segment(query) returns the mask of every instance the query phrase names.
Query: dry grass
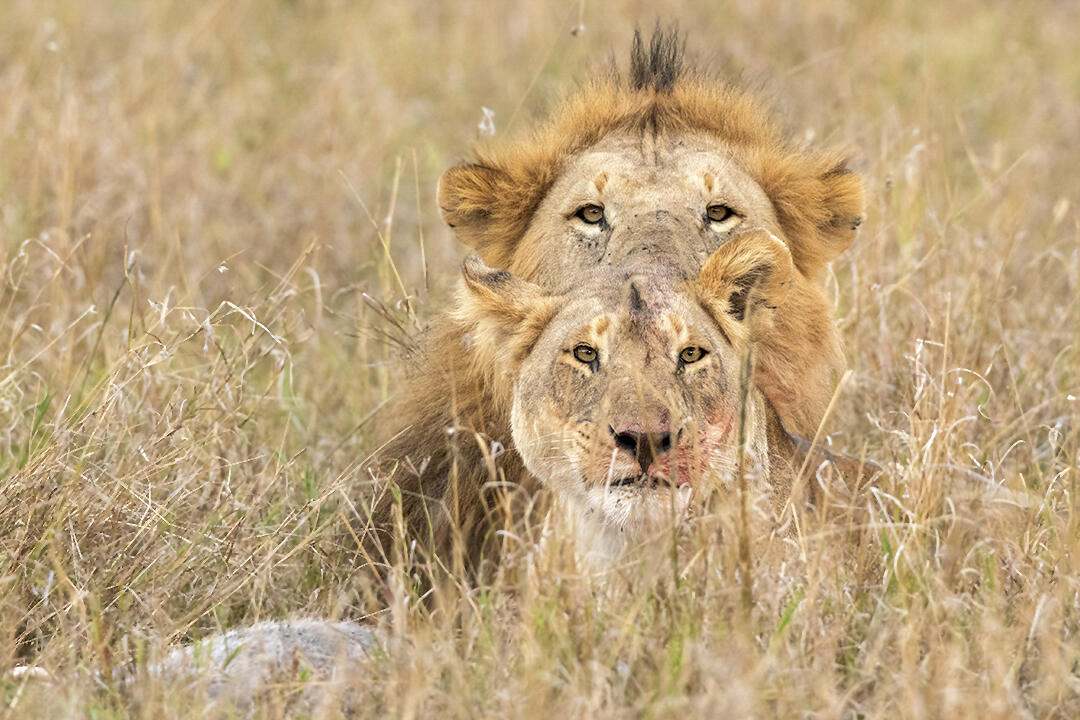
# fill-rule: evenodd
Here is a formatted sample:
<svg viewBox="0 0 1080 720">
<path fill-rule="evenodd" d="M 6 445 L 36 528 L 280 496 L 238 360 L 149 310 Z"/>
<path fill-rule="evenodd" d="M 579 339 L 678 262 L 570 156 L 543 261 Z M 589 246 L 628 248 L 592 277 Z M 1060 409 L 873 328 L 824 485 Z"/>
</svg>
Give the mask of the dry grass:
<svg viewBox="0 0 1080 720">
<path fill-rule="evenodd" d="M 0 39 L 0 672 L 25 662 L 47 667 L 61 682 L 46 689 L 0 678 L 0 717 L 162 717 L 199 713 L 198 700 L 116 681 L 116 672 L 172 643 L 259 619 L 300 615 L 361 615 L 372 609 L 342 536 L 367 483 L 360 464 L 373 447 L 375 408 L 393 393 L 401 357 L 380 333 L 380 303 L 410 330 L 440 308 L 461 252 L 437 219 L 434 180 L 476 134 L 484 106 L 494 109 L 497 132 L 521 125 L 593 62 L 625 47 L 633 22 L 678 18 L 693 47 L 764 87 L 799 135 L 854 144 L 869 184 L 870 214 L 854 250 L 836 265 L 834 287 L 852 369 L 831 425 L 835 445 L 877 457 L 889 468 L 859 524 L 847 529 L 807 515 L 800 539 L 781 562 L 757 551 L 753 611 L 743 614 L 731 542 L 675 557 L 675 571 L 602 589 L 557 563 L 499 578 L 491 588 L 442 588 L 432 613 L 405 599 L 377 618 L 411 649 L 373 666 L 362 691 L 370 715 L 506 716 L 1073 717 L 1080 715 L 1080 214 L 1080 62 L 1073 37 L 1080 15 L 1070 3 L 801 3 L 776 9 L 754 2 L 335 3 L 327 2 L 96 3 L 6 0 Z"/>
</svg>

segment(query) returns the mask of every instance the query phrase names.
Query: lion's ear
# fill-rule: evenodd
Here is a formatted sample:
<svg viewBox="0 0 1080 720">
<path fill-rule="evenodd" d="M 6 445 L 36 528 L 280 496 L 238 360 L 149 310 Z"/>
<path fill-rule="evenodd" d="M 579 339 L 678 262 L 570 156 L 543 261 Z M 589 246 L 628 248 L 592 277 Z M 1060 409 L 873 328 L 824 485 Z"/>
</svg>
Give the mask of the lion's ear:
<svg viewBox="0 0 1080 720">
<path fill-rule="evenodd" d="M 760 308 L 775 308 L 783 302 L 795 272 L 791 255 L 787 247 L 780 239 L 762 230 L 756 230 L 728 241 L 707 258 L 697 279 L 697 289 L 703 301 L 714 309 L 740 322 Z"/>
<path fill-rule="evenodd" d="M 740 337 L 753 343 L 755 385 L 761 390 L 788 431 L 813 437 L 823 417 L 834 387 L 834 378 L 843 365 L 838 335 L 833 325 L 830 306 L 819 287 L 796 270 L 787 246 L 775 236 L 763 231 L 754 231 L 725 243 L 708 258 L 696 282 L 696 291 L 702 303 L 725 329 L 729 337 Z"/>
<path fill-rule="evenodd" d="M 537 285 L 517 278 L 505 271 L 490 268 L 477 256 L 469 256 L 463 264 L 463 287 L 456 312 L 457 318 L 470 327 L 474 347 L 496 362 L 517 364 L 527 356 L 545 328 L 559 308 L 559 298 L 548 295 Z"/>
<path fill-rule="evenodd" d="M 790 246 L 795 265 L 804 276 L 818 281 L 827 264 L 851 246 L 863 218 L 864 194 L 861 178 L 850 168 L 846 157 L 837 153 L 794 153 L 784 156 L 763 153 L 758 159 L 758 179 L 775 208 L 779 223 Z"/>
<path fill-rule="evenodd" d="M 845 156 L 827 164 L 826 169 L 818 175 L 818 181 L 822 184 L 825 211 L 827 215 L 818 225 L 818 232 L 822 239 L 825 250 L 824 262 L 829 262 L 853 244 L 858 229 L 863 222 L 864 204 L 864 192 L 862 180 L 849 166 L 850 162 Z"/>
<path fill-rule="evenodd" d="M 481 164 L 465 162 L 454 166 L 445 171 L 438 181 L 437 200 L 444 222 L 452 228 L 460 241 L 477 252 L 488 262 L 503 265 L 508 258 L 504 257 L 505 248 L 500 247 L 506 232 L 500 225 L 500 202 L 506 197 L 510 180 L 502 171 Z"/>
</svg>

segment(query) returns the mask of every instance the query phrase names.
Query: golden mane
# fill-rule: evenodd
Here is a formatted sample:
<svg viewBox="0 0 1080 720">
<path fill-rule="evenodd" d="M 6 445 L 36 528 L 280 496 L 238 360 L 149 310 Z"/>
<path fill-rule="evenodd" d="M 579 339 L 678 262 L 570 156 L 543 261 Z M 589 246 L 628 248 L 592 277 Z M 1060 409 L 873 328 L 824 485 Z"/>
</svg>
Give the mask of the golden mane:
<svg viewBox="0 0 1080 720">
<path fill-rule="evenodd" d="M 862 208 L 862 185 L 839 152 L 801 149 L 787 139 L 755 96 L 686 63 L 678 33 L 658 29 L 647 44 L 636 32 L 627 74 L 610 67 L 578 88 L 532 130 L 510 139 L 486 142 L 474 148 L 472 159 L 448 170 L 440 181 L 438 200 L 444 216 L 459 238 L 498 271 L 512 268 L 515 253 L 540 203 L 573 157 L 615 132 L 666 134 L 693 132 L 713 136 L 765 191 L 772 204 L 797 271 L 785 309 L 758 337 L 755 383 L 766 386 L 773 419 L 795 433 L 814 432 L 831 394 L 831 374 L 843 364 L 831 311 L 819 285 L 825 265 L 852 243 Z M 490 531 L 505 519 L 506 509 L 531 507 L 537 482 L 527 473 L 513 445 L 509 427 L 510 387 L 505 358 L 492 356 L 476 343 L 483 330 L 459 313 L 449 312 L 439 318 L 423 343 L 423 351 L 386 428 L 391 436 L 369 469 L 392 490 L 376 505 L 368 557 L 377 564 L 390 563 L 392 555 L 426 559 L 434 554 L 482 572 L 488 558 L 498 558 L 499 537 Z"/>
<path fill-rule="evenodd" d="M 800 149 L 784 135 L 762 103 L 750 93 L 686 63 L 679 33 L 657 28 L 647 46 L 636 31 L 627 75 L 613 67 L 597 74 L 564 99 L 547 118 L 530 131 L 508 139 L 488 141 L 474 146 L 472 159 L 449 169 L 440 182 L 438 201 L 447 223 L 456 229 L 460 239 L 478 251 L 490 265 L 506 268 L 536 209 L 569 160 L 614 132 L 639 132 L 660 135 L 691 132 L 709 134 L 726 145 L 770 198 L 799 270 L 807 277 L 818 278 L 826 263 L 850 246 L 862 217 L 863 195 L 860 180 L 849 170 L 845 153 Z"/>
</svg>

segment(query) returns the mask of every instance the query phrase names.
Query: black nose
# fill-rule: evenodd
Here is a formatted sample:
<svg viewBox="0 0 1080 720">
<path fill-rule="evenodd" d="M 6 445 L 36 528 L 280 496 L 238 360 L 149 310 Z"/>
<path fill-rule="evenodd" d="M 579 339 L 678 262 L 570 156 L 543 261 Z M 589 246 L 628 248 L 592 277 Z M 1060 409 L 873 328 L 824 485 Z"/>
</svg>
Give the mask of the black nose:
<svg viewBox="0 0 1080 720">
<path fill-rule="evenodd" d="M 655 456 L 661 455 L 669 451 L 672 446 L 672 437 L 670 432 L 652 433 L 636 432 L 630 431 L 616 432 L 614 428 L 609 426 L 609 430 L 613 436 L 617 447 L 627 450 L 634 454 L 641 469 L 642 473 L 646 473 Z"/>
</svg>

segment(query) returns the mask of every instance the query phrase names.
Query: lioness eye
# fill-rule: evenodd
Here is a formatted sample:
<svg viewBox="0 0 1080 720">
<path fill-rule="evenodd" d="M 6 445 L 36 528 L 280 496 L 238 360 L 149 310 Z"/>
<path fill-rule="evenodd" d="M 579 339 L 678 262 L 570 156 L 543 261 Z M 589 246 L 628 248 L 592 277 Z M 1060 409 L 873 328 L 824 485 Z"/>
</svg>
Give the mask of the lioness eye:
<svg viewBox="0 0 1080 720">
<path fill-rule="evenodd" d="M 575 216 L 584 222 L 590 224 L 596 224 L 600 222 L 604 219 L 604 210 L 601 206 L 593 204 L 589 204 L 578 209 Z"/>
<path fill-rule="evenodd" d="M 597 361 L 597 350 L 589 345 L 583 344 L 579 344 L 573 348 L 573 354 L 575 359 L 585 364 L 591 364 Z"/>
<path fill-rule="evenodd" d="M 714 204 L 707 207 L 706 215 L 709 221 L 715 223 L 725 223 L 737 216 L 733 209 L 723 204 Z"/>
<path fill-rule="evenodd" d="M 679 355 L 679 359 L 682 364 L 690 364 L 700 361 L 708 352 L 699 346 L 689 346 L 682 349 Z"/>
</svg>

